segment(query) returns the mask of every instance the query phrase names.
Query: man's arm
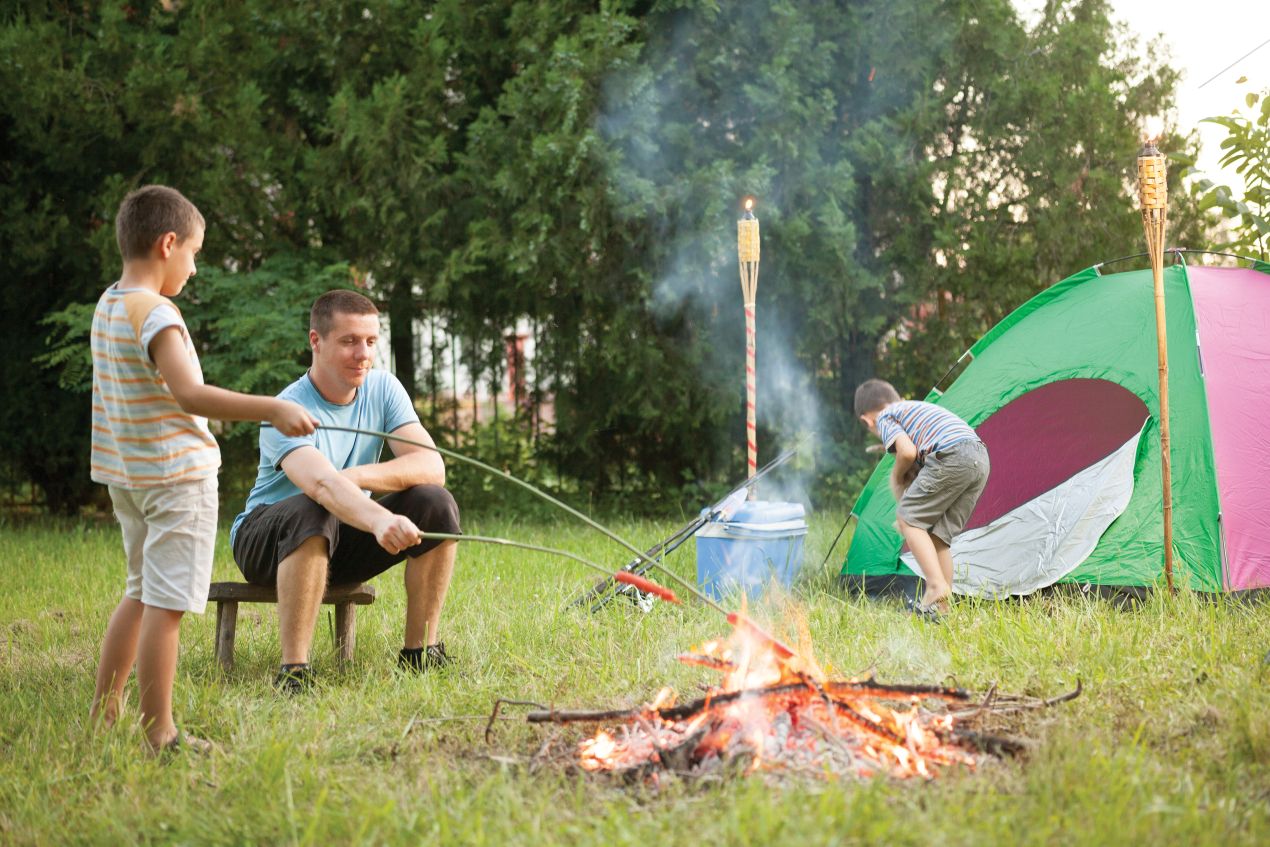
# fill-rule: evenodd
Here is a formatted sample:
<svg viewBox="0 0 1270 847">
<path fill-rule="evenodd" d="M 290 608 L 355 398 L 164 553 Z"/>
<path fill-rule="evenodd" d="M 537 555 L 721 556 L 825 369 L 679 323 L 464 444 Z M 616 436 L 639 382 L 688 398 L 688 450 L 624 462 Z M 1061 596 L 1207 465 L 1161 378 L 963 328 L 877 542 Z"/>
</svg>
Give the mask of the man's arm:
<svg viewBox="0 0 1270 847">
<path fill-rule="evenodd" d="M 383 549 L 395 554 L 421 541 L 420 530 L 406 517 L 394 514 L 364 494 L 360 488 L 337 470 L 323 454 L 311 445 L 295 449 L 282 459 L 281 467 L 291 481 L 304 493 L 344 523 L 373 534 Z"/>
<path fill-rule="evenodd" d="M 345 469 L 341 474 L 357 488 L 368 490 L 377 494 L 401 491 L 415 485 L 426 484 L 444 485 L 446 479 L 444 462 L 440 454 L 428 448 L 389 439 L 388 443 L 395 457 L 387 461 Z M 410 423 L 397 428 L 392 434 L 428 445 L 434 445 L 434 441 L 423 426 L 418 423 Z"/>
<path fill-rule="evenodd" d="M 891 488 L 897 502 L 911 481 L 910 472 L 914 467 L 918 454 L 915 444 L 902 430 L 897 436 L 892 445 L 895 455 L 895 459 L 891 476 Z"/>
</svg>

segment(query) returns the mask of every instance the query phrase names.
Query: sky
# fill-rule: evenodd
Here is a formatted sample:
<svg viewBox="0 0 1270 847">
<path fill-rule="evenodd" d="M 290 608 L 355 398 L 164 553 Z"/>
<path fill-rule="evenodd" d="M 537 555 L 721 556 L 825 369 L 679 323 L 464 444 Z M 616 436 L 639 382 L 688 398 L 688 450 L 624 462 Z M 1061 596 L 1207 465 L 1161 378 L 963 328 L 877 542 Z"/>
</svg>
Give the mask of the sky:
<svg viewBox="0 0 1270 847">
<path fill-rule="evenodd" d="M 1242 191 L 1242 181 L 1232 169 L 1224 170 L 1218 167 L 1225 130 L 1217 125 L 1200 123 L 1204 118 L 1229 114 L 1238 107 L 1249 113 L 1243 98 L 1250 92 L 1263 92 L 1270 88 L 1270 43 L 1265 44 L 1228 70 L 1222 70 L 1270 38 L 1270 2 L 1260 0 L 1109 0 L 1115 19 L 1126 24 L 1132 34 L 1138 36 L 1142 50 L 1154 38 L 1161 35 L 1171 54 L 1169 64 L 1183 74 L 1178 91 L 1176 122 L 1182 134 L 1191 129 L 1199 130 L 1202 147 L 1197 167 L 1209 178 Z M 1040 0 L 1015 0 L 1016 7 L 1027 14 L 1043 5 Z M 1248 78 L 1243 84 L 1236 84 L 1240 77 Z"/>
</svg>

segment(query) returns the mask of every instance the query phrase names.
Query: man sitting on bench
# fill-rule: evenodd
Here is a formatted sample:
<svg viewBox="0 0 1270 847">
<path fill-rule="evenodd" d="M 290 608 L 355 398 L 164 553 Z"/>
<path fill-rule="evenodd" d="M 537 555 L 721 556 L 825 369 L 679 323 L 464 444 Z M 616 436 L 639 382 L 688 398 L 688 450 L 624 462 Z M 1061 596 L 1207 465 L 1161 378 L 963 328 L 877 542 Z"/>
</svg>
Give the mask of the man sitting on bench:
<svg viewBox="0 0 1270 847">
<path fill-rule="evenodd" d="M 383 438 L 319 428 L 313 435 L 290 438 L 271 428 L 261 427 L 259 475 L 243 510 L 230 529 L 234 558 L 248 583 L 277 587 L 282 664 L 275 685 L 289 694 L 306 687 L 313 677 L 307 662 L 325 585 L 355 584 L 380 574 L 405 559 L 406 614 L 404 644 L 397 661 L 402 668 L 418 672 L 441 667 L 452 661 L 437 635 L 440 614 L 454 568 L 455 542 L 421 539 L 420 532 L 459 533 L 458 505 L 444 487 L 446 467 L 436 451 L 390 439 L 392 458 L 381 462 Z M 310 322 L 311 369 L 277 396 L 304 405 L 322 425 L 388 432 L 424 444 L 433 444 L 400 382 L 389 372 L 372 369 L 373 351 L 379 339 L 379 312 L 370 300 L 354 291 L 334 290 L 320 296 L 312 307 Z"/>
</svg>

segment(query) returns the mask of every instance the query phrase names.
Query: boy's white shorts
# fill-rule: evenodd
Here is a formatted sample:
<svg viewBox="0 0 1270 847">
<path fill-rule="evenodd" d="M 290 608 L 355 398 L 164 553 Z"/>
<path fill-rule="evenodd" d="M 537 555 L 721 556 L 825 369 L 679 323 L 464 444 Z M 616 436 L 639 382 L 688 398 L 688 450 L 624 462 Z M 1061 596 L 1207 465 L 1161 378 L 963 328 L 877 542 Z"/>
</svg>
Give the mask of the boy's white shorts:
<svg viewBox="0 0 1270 847">
<path fill-rule="evenodd" d="M 205 479 L 156 488 L 132 489 L 108 486 L 115 513 L 121 526 L 127 563 L 126 597 L 163 609 L 201 613 L 205 610 L 210 585 L 217 528 L 218 499 L 216 475 Z"/>
</svg>

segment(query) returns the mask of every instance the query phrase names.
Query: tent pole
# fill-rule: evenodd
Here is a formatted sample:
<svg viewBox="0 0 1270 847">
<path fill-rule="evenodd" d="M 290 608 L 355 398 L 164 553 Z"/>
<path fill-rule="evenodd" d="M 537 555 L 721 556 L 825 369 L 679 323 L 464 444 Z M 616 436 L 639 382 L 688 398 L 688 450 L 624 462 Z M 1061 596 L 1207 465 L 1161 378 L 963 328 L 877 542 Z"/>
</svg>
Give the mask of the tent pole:
<svg viewBox="0 0 1270 847">
<path fill-rule="evenodd" d="M 1173 575 L 1171 469 L 1168 387 L 1168 365 L 1165 302 L 1163 278 L 1163 259 L 1167 201 L 1167 179 L 1165 158 L 1151 140 L 1138 153 L 1138 183 L 1142 218 L 1153 275 L 1159 379 L 1159 399 L 1163 516 L 1164 567 L 1167 587 L 1171 593 L 1174 589 Z"/>
</svg>

